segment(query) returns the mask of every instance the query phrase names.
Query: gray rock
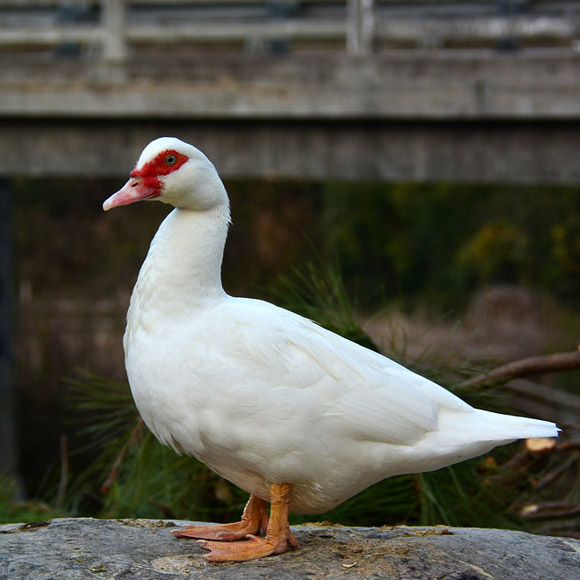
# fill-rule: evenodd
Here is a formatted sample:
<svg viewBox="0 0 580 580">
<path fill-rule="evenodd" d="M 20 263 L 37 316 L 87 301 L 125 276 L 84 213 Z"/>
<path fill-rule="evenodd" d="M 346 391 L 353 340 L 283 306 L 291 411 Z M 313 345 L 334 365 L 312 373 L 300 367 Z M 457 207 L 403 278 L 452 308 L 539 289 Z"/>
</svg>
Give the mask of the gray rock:
<svg viewBox="0 0 580 580">
<path fill-rule="evenodd" d="M 0 526 L 0 579 L 73 580 L 90 578 L 135 580 L 190 579 L 294 579 L 361 580 L 365 579 L 480 580 L 567 580 L 580 579 L 580 540 L 540 536 L 520 532 L 474 528 L 418 527 L 351 528 L 326 525 L 305 525 L 292 527 L 301 544 L 300 550 L 251 562 L 224 564 L 210 564 L 202 557 L 206 553 L 195 541 L 174 538 L 169 531 L 184 522 L 149 520 L 99 520 L 87 518 L 68 518 L 33 524 L 13 524 Z"/>
</svg>

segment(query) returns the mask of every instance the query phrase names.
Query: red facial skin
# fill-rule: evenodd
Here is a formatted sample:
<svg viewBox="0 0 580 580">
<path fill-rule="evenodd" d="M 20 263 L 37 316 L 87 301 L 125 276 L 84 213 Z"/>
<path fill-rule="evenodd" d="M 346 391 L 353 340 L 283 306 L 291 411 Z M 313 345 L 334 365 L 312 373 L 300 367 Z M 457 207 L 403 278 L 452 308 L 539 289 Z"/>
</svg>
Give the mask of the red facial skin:
<svg viewBox="0 0 580 580">
<path fill-rule="evenodd" d="M 188 157 L 174 150 L 166 150 L 157 155 L 154 159 L 146 163 L 138 169 L 135 169 L 131 172 L 129 181 L 117 192 L 104 202 L 103 209 L 108 210 L 112 208 L 137 202 L 143 200 L 155 199 L 161 196 L 163 191 L 163 183 L 160 177 L 168 175 L 181 167 L 188 159 Z"/>
<path fill-rule="evenodd" d="M 130 176 L 135 179 L 140 179 L 142 186 L 148 189 L 154 190 L 159 193 L 150 197 L 157 197 L 161 195 L 162 183 L 158 177 L 167 175 L 180 168 L 189 158 L 174 150 L 167 150 L 157 155 L 153 160 L 146 163 L 140 169 L 136 169 L 131 172 Z"/>
</svg>

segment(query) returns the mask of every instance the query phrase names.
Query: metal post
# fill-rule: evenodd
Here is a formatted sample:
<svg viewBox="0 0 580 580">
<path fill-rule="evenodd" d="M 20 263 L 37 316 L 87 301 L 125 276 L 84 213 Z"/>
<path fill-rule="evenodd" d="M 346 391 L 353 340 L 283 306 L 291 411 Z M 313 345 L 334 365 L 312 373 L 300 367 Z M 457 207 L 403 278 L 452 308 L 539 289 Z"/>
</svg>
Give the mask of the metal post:
<svg viewBox="0 0 580 580">
<path fill-rule="evenodd" d="M 348 10 L 347 39 L 347 51 L 352 54 L 362 56 L 371 54 L 373 49 L 375 25 L 374 0 L 349 0 Z"/>
<path fill-rule="evenodd" d="M 14 391 L 13 368 L 13 349 L 12 345 L 13 329 L 12 319 L 13 313 L 11 214 L 11 198 L 10 183 L 8 179 L 0 178 L 0 474 L 8 477 L 15 483 L 17 496 L 22 496 L 21 484 L 18 463 L 18 439 L 16 429 L 16 409 Z"/>
<path fill-rule="evenodd" d="M 101 24 L 103 32 L 103 57 L 106 62 L 113 64 L 121 64 L 126 60 L 128 52 L 125 32 L 126 26 L 126 0 L 101 0 Z"/>
</svg>

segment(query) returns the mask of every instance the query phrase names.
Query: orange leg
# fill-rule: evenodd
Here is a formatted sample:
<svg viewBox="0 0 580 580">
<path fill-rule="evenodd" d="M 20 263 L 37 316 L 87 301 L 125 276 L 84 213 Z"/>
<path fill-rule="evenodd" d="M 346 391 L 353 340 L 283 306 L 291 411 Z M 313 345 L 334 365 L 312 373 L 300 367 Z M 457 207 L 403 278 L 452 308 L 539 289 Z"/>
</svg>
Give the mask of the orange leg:
<svg viewBox="0 0 580 580">
<path fill-rule="evenodd" d="M 242 515 L 241 521 L 228 524 L 219 524 L 203 526 L 188 525 L 178 530 L 173 531 L 172 534 L 177 537 L 184 537 L 211 540 L 224 541 L 233 541 L 243 539 L 250 534 L 256 534 L 265 533 L 268 526 L 267 502 L 254 496 L 251 496 L 246 506 Z"/>
<path fill-rule="evenodd" d="M 298 541 L 290 531 L 288 520 L 288 511 L 290 500 L 290 484 L 272 484 L 270 488 L 270 496 L 271 509 L 265 537 L 259 537 L 255 535 L 247 535 L 245 540 L 226 544 L 213 541 L 200 541 L 200 545 L 211 551 L 206 557 L 208 561 L 219 562 L 247 561 L 285 552 L 289 549 L 299 547 Z"/>
</svg>

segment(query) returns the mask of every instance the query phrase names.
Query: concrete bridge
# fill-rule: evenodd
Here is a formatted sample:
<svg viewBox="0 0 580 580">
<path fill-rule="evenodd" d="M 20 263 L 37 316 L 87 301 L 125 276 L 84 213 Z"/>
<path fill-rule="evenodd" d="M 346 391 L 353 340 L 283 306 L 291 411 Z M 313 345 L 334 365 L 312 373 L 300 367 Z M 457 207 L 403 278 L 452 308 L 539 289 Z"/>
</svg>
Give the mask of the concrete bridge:
<svg viewBox="0 0 580 580">
<path fill-rule="evenodd" d="M 239 2 L 234 0 L 154 2 L 149 0 L 86 2 L 76 12 L 50 0 L 0 1 L 0 175 L 125 175 L 144 144 L 156 135 L 171 134 L 190 140 L 208 153 L 224 176 L 276 176 L 322 179 L 545 183 L 577 183 L 580 179 L 577 151 L 580 140 L 580 52 L 576 36 L 580 26 L 580 8 L 574 2 L 407 2 L 403 4 L 368 0 Z"/>
</svg>

